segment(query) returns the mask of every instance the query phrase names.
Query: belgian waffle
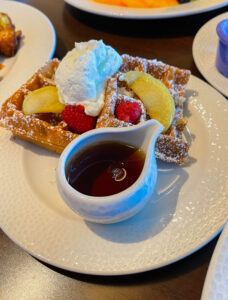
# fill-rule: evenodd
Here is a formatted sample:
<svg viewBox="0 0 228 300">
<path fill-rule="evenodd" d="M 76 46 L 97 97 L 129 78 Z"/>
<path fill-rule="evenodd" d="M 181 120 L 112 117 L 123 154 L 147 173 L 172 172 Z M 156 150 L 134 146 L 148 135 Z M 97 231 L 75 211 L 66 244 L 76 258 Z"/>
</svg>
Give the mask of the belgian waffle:
<svg viewBox="0 0 228 300">
<path fill-rule="evenodd" d="M 177 68 L 156 60 L 149 60 L 137 57 L 133 57 L 128 55 L 123 55 L 123 63 L 118 73 L 113 77 L 109 78 L 106 89 L 105 104 L 101 113 L 97 121 L 97 127 L 120 127 L 133 125 L 119 120 L 115 116 L 115 108 L 118 103 L 124 101 L 140 101 L 134 93 L 127 86 L 121 79 L 121 75 L 126 72 L 133 70 L 136 70 L 146 72 L 163 82 L 169 90 L 175 102 L 175 117 L 170 127 L 166 133 L 159 136 L 156 145 L 156 157 L 164 161 L 179 164 L 185 164 L 188 160 L 188 156 L 189 144 L 183 138 L 183 131 L 186 125 L 187 121 L 186 117 L 183 116 L 183 108 L 185 89 L 190 76 L 190 71 Z M 141 118 L 146 119 L 145 113 L 143 111 Z"/>
<path fill-rule="evenodd" d="M 58 153 L 61 153 L 70 141 L 71 142 L 78 135 L 68 130 L 67 124 L 61 120 L 61 115 L 47 113 L 27 115 L 23 114 L 22 109 L 23 100 L 28 93 L 36 89 L 46 86 L 54 85 L 53 77 L 58 66 L 59 62 L 56 58 L 46 63 L 43 67 L 42 67 L 15 93 L 3 104 L 0 114 L 0 125 L 8 129 L 10 129 L 15 136 L 21 138 Z"/>
<path fill-rule="evenodd" d="M 167 162 L 172 162 L 178 164 L 182 164 L 188 162 L 188 154 L 189 144 L 183 140 L 183 131 L 187 121 L 183 114 L 183 107 L 185 88 L 190 75 L 189 71 L 176 68 L 165 64 L 156 60 L 148 60 L 140 58 L 123 55 L 123 63 L 118 73 L 108 79 L 105 95 L 105 105 L 97 121 L 96 127 L 119 127 L 130 126 L 131 124 L 118 120 L 115 116 L 115 107 L 119 102 L 126 101 L 135 101 L 140 104 L 142 113 L 139 122 L 145 121 L 148 117 L 142 103 L 126 85 L 121 79 L 121 73 L 133 70 L 137 70 L 146 72 L 161 80 L 166 85 L 175 101 L 176 113 L 172 124 L 167 132 L 159 136 L 156 145 L 156 157 Z M 29 92 L 44 86 L 54 85 L 54 75 L 59 63 L 58 59 L 53 59 L 43 66 L 16 92 L 3 104 L 0 114 L 0 125 L 11 130 L 14 135 L 21 138 L 58 153 L 62 152 L 69 142 L 70 142 L 79 135 L 70 130 L 65 122 L 61 120 L 61 115 L 45 113 L 40 114 L 24 115 L 22 111 L 22 106 L 24 98 Z"/>
</svg>

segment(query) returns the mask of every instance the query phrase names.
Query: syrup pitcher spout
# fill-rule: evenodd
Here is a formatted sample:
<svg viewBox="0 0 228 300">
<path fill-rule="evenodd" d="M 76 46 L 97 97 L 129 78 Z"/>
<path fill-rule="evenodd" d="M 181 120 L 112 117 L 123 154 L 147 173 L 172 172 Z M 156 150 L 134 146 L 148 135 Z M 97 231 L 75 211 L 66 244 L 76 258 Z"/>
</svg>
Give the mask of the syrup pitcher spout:
<svg viewBox="0 0 228 300">
<path fill-rule="evenodd" d="M 157 167 L 155 155 L 155 144 L 158 137 L 164 128 L 157 120 L 149 120 L 134 126 L 119 128 L 102 128 L 89 131 L 73 141 L 67 146 L 60 157 L 57 172 L 57 183 L 60 194 L 68 206 L 79 215 L 88 221 L 99 223 L 115 223 L 126 219 L 134 215 L 141 210 L 151 197 L 157 181 Z M 67 178 L 69 171 L 69 167 L 75 159 L 81 161 L 81 154 L 85 155 L 85 152 L 91 147 L 104 145 L 104 143 L 120 143 L 132 146 L 141 150 L 145 153 L 145 161 L 141 172 L 138 178 L 131 185 L 117 193 L 106 196 L 95 196 L 91 194 L 84 194 L 69 184 Z M 88 169 L 86 165 L 84 169 Z"/>
<path fill-rule="evenodd" d="M 131 142 L 130 140 L 135 137 L 135 141 L 132 140 L 133 144 L 137 147 L 142 149 L 147 155 L 148 151 L 150 155 L 154 155 L 155 157 L 155 153 L 154 150 L 156 141 L 160 133 L 163 131 L 164 127 L 156 120 L 152 119 L 138 125 L 134 126 L 132 133 L 129 132 L 129 142 Z M 130 137 L 131 133 L 134 136 Z"/>
</svg>

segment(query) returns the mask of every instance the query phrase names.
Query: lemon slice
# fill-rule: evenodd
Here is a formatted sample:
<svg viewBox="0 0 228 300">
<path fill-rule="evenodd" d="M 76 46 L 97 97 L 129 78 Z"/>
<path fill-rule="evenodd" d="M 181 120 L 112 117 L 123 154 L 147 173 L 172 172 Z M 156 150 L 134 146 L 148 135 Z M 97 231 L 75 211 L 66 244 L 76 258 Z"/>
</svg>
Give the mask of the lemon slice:
<svg viewBox="0 0 228 300">
<path fill-rule="evenodd" d="M 167 131 L 171 124 L 173 120 L 175 112 L 175 104 L 173 99 L 169 91 L 165 85 L 159 80 L 147 73 L 138 71 L 129 71 L 123 75 L 123 80 L 127 82 L 128 86 L 133 90 L 143 103 L 147 112 L 151 119 L 155 119 L 159 121 L 164 127 L 163 133 Z"/>
<path fill-rule="evenodd" d="M 33 91 L 28 94 L 23 101 L 22 110 L 24 114 L 43 113 L 61 113 L 65 106 L 61 103 L 59 101 L 58 92 L 56 87 L 52 86 L 46 86 Z"/>
</svg>

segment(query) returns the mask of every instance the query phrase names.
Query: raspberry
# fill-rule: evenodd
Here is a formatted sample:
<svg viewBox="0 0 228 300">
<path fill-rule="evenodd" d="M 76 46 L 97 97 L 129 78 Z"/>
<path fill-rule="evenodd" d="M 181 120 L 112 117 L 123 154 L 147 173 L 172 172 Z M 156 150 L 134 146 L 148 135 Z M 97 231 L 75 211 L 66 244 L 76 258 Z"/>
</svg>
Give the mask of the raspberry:
<svg viewBox="0 0 228 300">
<path fill-rule="evenodd" d="M 141 113 L 141 109 L 140 105 L 136 102 L 124 101 L 117 105 L 115 112 L 116 115 L 119 120 L 124 121 L 128 123 L 136 124 L 140 117 Z"/>
<path fill-rule="evenodd" d="M 82 105 L 76 105 L 78 106 L 71 105 L 67 105 L 62 112 L 62 117 L 65 122 L 73 129 L 78 133 L 82 133 L 92 129 L 96 126 L 95 125 L 96 118 L 92 116 L 86 115 L 84 111 L 84 106 Z"/>
</svg>

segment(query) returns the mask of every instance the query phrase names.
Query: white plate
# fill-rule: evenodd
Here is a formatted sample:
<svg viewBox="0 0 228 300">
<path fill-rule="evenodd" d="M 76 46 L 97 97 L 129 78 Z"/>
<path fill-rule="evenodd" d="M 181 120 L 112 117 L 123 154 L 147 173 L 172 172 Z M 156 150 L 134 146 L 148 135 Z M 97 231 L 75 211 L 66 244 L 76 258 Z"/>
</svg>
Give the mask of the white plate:
<svg viewBox="0 0 228 300">
<path fill-rule="evenodd" d="M 161 267 L 181 259 L 197 250 L 208 242 L 220 231 L 226 220 L 228 209 L 228 162 L 227 158 L 228 142 L 228 104 L 225 98 L 213 88 L 195 77 L 191 76 L 187 92 L 189 99 L 186 109 L 186 113 L 189 119 L 188 126 L 191 133 L 191 138 L 187 133 L 187 138 L 193 141 L 190 150 L 191 162 L 188 166 L 180 167 L 162 163 L 158 164 L 159 172 L 155 193 L 151 196 L 151 200 L 145 208 L 133 218 L 117 224 L 105 225 L 94 224 L 86 222 L 70 210 L 59 196 L 56 185 L 55 173 L 58 160 L 58 155 L 21 140 L 10 138 L 11 134 L 4 129 L 0 129 L 0 162 L 1 166 L 0 179 L 0 223 L 3 230 L 10 238 L 27 251 L 36 257 L 50 264 L 69 270 L 83 273 L 94 274 L 112 275 L 136 273 Z"/>
<path fill-rule="evenodd" d="M 142 9 L 121 7 L 97 3 L 91 0 L 64 0 L 69 4 L 75 7 L 84 11 L 100 15 L 111 17 L 125 18 L 144 19 L 153 19 L 170 18 L 191 15 L 204 12 L 209 11 L 226 6 L 228 4 L 227 0 L 200 0 L 171 7 L 153 9 L 155 8 L 147 9 Z"/>
<path fill-rule="evenodd" d="M 24 83 L 28 80 L 31 75 L 47 60 L 53 56 L 56 44 L 56 35 L 52 24 L 48 18 L 40 11 L 28 5 L 22 3 L 11 1 L 0 1 L 0 11 L 7 13 L 10 17 L 17 30 L 22 30 L 22 38 L 20 42 L 19 48 L 15 56 L 8 58 L 0 55 L 0 63 L 4 64 L 5 67 L 0 71 L 0 104 L 6 99 Z"/>
<path fill-rule="evenodd" d="M 201 74 L 205 77 L 207 81 L 217 89 L 226 96 L 228 97 L 228 79 L 218 71 L 215 64 L 216 62 L 216 58 L 218 43 L 219 40 L 216 31 L 216 27 L 219 22 L 223 20 L 228 18 L 228 13 L 224 13 L 214 18 L 209 21 L 199 30 L 194 39 L 193 44 L 193 56 L 195 63 Z"/>
<path fill-rule="evenodd" d="M 224 299 L 224 300 L 228 299 L 228 222 L 219 239 L 212 257 L 207 274 L 205 281 L 202 295 L 201 300 L 211 300 Z"/>
</svg>

